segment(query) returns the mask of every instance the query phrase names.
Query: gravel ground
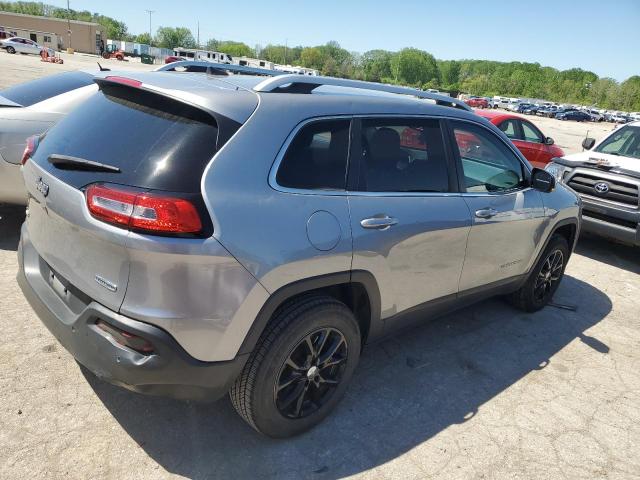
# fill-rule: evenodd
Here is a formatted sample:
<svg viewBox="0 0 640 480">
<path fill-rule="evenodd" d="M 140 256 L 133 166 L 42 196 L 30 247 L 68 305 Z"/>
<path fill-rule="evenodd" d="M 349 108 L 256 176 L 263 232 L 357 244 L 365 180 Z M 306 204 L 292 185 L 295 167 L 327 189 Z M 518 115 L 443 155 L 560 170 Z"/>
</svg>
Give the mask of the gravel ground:
<svg viewBox="0 0 640 480">
<path fill-rule="evenodd" d="M 227 398 L 213 404 L 197 404 L 138 395 L 104 383 L 82 370 L 44 327 L 27 304 L 16 284 L 16 250 L 24 209 L 0 206 L 0 425 L 0 479 L 101 478 L 239 478 L 332 479 L 348 477 L 367 479 L 513 479 L 640 479 L 640 251 L 592 237 L 582 238 L 554 301 L 577 308 L 573 311 L 550 306 L 535 314 L 522 314 L 496 298 L 441 318 L 365 350 L 351 387 L 336 412 L 314 430 L 295 439 L 275 441 L 257 435 L 236 416 Z M 535 119 L 540 128 L 564 148 L 577 150 L 586 129 L 608 129 L 612 126 Z M 31 68 L 57 68 L 0 53 L 0 69 L 4 82 L 19 71 L 34 74 Z M 6 64 L 23 61 L 23 69 Z"/>
</svg>

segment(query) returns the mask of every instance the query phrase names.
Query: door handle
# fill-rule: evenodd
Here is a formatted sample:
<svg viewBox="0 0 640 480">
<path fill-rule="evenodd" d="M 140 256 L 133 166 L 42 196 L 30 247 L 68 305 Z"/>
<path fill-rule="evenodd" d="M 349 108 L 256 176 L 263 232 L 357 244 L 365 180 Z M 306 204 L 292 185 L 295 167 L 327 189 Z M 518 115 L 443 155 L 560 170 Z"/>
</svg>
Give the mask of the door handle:
<svg viewBox="0 0 640 480">
<path fill-rule="evenodd" d="M 480 209 L 475 212 L 475 216 L 478 218 L 488 219 L 494 216 L 499 212 L 493 208 L 483 208 L 485 209 Z"/>
<path fill-rule="evenodd" d="M 384 230 L 388 228 L 397 224 L 399 220 L 386 216 L 382 217 L 376 217 L 363 219 L 360 223 L 363 228 L 368 229 L 373 229 Z"/>
</svg>

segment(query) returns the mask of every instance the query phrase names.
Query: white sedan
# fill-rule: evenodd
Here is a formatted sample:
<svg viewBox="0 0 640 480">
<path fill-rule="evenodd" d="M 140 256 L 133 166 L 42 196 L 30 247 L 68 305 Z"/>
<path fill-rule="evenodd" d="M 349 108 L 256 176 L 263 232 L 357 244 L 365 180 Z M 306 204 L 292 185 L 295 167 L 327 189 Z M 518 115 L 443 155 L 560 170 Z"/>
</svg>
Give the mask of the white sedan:
<svg viewBox="0 0 640 480">
<path fill-rule="evenodd" d="M 56 53 L 51 48 L 42 46 L 32 40 L 19 37 L 12 37 L 7 39 L 0 41 L 0 48 L 5 49 L 8 53 L 12 54 L 16 53 L 40 55 L 42 50 L 46 48 L 50 57 Z"/>
</svg>

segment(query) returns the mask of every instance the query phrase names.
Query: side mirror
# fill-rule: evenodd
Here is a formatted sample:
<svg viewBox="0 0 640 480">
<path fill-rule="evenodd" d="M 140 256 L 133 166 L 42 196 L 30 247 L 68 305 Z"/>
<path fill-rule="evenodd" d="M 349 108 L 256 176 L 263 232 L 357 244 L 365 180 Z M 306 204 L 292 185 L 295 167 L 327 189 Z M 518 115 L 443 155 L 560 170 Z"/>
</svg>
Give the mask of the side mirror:
<svg viewBox="0 0 640 480">
<path fill-rule="evenodd" d="M 544 143 L 547 145 L 553 145 L 554 143 L 554 139 L 550 137 L 546 137 Z"/>
<path fill-rule="evenodd" d="M 531 180 L 531 184 L 532 188 L 545 193 L 548 193 L 554 190 L 556 182 L 555 177 L 550 173 L 545 170 L 534 168 L 532 172 Z"/>
<path fill-rule="evenodd" d="M 595 143 L 595 139 L 587 137 L 583 140 L 582 145 L 583 149 L 588 150 L 589 150 L 593 147 Z"/>
</svg>

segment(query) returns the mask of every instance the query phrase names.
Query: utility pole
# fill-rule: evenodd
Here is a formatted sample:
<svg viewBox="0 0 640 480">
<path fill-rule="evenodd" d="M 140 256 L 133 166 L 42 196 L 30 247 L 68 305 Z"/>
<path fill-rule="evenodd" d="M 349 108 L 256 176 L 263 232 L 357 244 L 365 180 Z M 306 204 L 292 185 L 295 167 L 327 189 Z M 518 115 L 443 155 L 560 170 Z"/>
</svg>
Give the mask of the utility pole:
<svg viewBox="0 0 640 480">
<path fill-rule="evenodd" d="M 285 39 L 285 43 L 284 58 L 284 64 L 287 65 L 287 55 L 288 43 L 288 39 Z"/>
<path fill-rule="evenodd" d="M 152 32 L 151 15 L 156 12 L 152 10 L 145 10 L 149 15 L 149 29 L 150 43 L 151 45 L 152 37 Z"/>
<path fill-rule="evenodd" d="M 200 48 L 200 39 L 199 24 L 199 20 L 197 23 L 197 47 Z"/>
<path fill-rule="evenodd" d="M 68 30 L 68 47 L 66 48 L 70 49 L 71 47 L 71 37 L 70 18 L 70 9 L 69 0 L 67 0 L 67 10 Z"/>
</svg>

